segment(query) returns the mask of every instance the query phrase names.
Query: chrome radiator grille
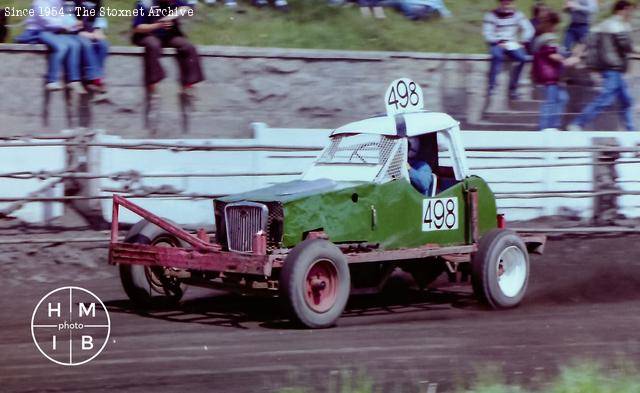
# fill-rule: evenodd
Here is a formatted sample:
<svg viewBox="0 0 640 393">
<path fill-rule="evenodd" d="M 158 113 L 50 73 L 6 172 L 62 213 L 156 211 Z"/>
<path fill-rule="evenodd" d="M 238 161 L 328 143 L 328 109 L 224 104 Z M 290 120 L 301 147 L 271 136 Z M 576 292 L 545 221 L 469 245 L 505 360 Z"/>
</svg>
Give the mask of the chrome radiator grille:
<svg viewBox="0 0 640 393">
<path fill-rule="evenodd" d="M 225 221 L 228 249 L 235 252 L 252 252 L 252 244 L 254 235 L 261 230 L 265 232 L 268 218 L 268 208 L 263 204 L 248 202 L 240 202 L 225 205 Z"/>
</svg>

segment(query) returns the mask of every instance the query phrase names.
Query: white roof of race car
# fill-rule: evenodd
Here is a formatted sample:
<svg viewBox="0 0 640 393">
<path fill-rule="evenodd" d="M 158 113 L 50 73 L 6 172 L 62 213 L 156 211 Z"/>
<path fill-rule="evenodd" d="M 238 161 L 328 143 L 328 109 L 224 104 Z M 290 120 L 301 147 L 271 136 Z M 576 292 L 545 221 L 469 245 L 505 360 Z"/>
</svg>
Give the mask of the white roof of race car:
<svg viewBox="0 0 640 393">
<path fill-rule="evenodd" d="M 374 134 L 406 137 L 410 137 L 439 131 L 455 127 L 459 125 L 457 121 L 447 114 L 443 113 L 423 111 L 419 112 L 401 113 L 394 116 L 381 116 L 350 123 L 340 127 L 333 131 L 331 135 L 350 134 Z"/>
</svg>

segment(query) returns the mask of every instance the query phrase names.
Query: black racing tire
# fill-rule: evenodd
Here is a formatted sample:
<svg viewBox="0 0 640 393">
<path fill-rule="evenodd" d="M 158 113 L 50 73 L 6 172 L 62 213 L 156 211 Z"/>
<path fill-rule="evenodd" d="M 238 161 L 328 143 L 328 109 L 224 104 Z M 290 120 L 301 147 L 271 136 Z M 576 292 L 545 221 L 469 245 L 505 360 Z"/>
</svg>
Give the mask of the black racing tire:
<svg viewBox="0 0 640 393">
<path fill-rule="evenodd" d="M 280 274 L 280 294 L 294 321 L 299 323 L 308 328 L 325 328 L 333 326 L 344 310 L 350 294 L 350 273 L 346 258 L 339 248 L 327 240 L 318 239 L 304 241 L 293 248 L 286 258 Z"/>
<path fill-rule="evenodd" d="M 487 304 L 494 309 L 506 309 L 518 306 L 521 302 L 527 290 L 530 268 L 529 257 L 525 243 L 515 232 L 503 229 L 494 229 L 481 238 L 478 247 L 478 251 L 473 255 L 471 264 L 472 272 L 472 284 L 474 292 L 478 299 Z"/>
<path fill-rule="evenodd" d="M 128 264 L 119 264 L 120 279 L 124 290 L 128 297 L 136 306 L 144 308 L 152 308 L 176 305 L 181 299 L 186 289 L 186 285 L 181 283 L 178 278 L 170 277 L 165 274 L 167 268 L 156 266 L 148 266 Z M 172 247 L 180 247 L 182 243 L 172 235 L 152 224 L 154 228 L 146 228 L 144 234 L 130 232 L 139 229 L 134 227 L 125 238 L 127 243 L 145 244 Z"/>
</svg>

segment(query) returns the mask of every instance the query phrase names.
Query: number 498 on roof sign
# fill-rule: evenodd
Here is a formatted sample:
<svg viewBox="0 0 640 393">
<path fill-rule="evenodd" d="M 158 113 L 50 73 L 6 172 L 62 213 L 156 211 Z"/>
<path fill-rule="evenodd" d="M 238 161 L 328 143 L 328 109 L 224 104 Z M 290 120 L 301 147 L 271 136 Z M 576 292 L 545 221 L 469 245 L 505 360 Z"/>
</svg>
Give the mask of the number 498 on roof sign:
<svg viewBox="0 0 640 393">
<path fill-rule="evenodd" d="M 387 115 L 392 116 L 399 113 L 419 111 L 424 109 L 423 93 L 421 87 L 415 82 L 407 78 L 402 78 L 393 81 L 388 88 L 385 97 L 385 102 L 387 113 Z"/>
</svg>

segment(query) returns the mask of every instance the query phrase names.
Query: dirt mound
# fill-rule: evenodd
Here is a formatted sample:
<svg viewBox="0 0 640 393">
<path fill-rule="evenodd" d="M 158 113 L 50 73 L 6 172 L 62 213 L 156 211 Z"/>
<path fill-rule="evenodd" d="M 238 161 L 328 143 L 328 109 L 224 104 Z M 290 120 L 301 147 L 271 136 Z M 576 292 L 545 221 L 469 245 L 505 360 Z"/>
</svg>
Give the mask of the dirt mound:
<svg viewBox="0 0 640 393">
<path fill-rule="evenodd" d="M 0 275 L 4 278 L 3 282 L 13 285 L 17 285 L 21 282 L 36 282 L 49 283 L 67 281 L 82 281 L 100 278 L 106 278 L 114 276 L 115 270 L 107 264 L 108 251 L 105 244 L 69 243 L 59 244 L 13 244 L 0 246 Z"/>
<path fill-rule="evenodd" d="M 526 299 L 527 303 L 558 304 L 585 302 L 621 302 L 640 299 L 640 236 L 636 235 L 623 236 L 593 237 L 587 238 L 577 237 L 552 240 L 543 256 L 532 258 L 531 287 Z"/>
</svg>

